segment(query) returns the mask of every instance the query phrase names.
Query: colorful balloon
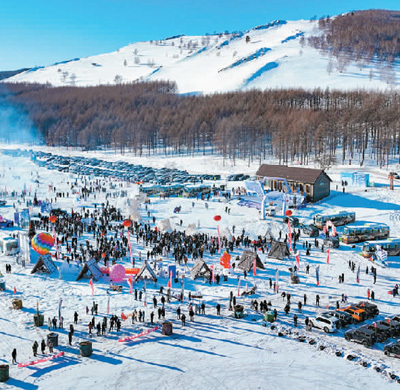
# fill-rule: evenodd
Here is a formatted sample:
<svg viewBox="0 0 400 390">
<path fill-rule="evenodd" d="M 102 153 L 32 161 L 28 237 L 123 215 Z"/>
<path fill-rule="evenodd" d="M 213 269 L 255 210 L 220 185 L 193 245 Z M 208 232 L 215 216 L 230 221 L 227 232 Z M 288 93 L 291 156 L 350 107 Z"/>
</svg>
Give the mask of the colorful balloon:
<svg viewBox="0 0 400 390">
<path fill-rule="evenodd" d="M 110 278 L 113 282 L 114 281 L 118 282 L 123 280 L 126 274 L 125 267 L 120 264 L 116 264 L 112 266 L 110 270 Z"/>
<path fill-rule="evenodd" d="M 122 224 L 123 226 L 128 228 L 129 227 L 131 226 L 131 221 L 128 219 L 127 219 L 123 221 Z"/>
<path fill-rule="evenodd" d="M 289 217 L 290 216 L 292 216 L 292 211 L 290 210 L 286 210 L 285 213 L 285 215 Z"/>
<path fill-rule="evenodd" d="M 50 252 L 51 249 L 54 245 L 54 240 L 52 236 L 48 233 L 43 232 L 37 234 L 32 238 L 31 243 L 32 248 L 40 255 L 44 255 Z"/>
<path fill-rule="evenodd" d="M 214 218 L 215 221 L 220 221 L 221 220 L 221 216 L 219 215 L 215 215 Z"/>
</svg>

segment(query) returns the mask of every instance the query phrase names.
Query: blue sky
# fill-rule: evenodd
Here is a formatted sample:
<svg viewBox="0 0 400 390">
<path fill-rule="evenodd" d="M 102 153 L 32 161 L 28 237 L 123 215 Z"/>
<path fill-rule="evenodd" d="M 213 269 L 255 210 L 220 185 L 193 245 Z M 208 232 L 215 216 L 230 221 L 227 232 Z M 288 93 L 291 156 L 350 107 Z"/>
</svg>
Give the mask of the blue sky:
<svg viewBox="0 0 400 390">
<path fill-rule="evenodd" d="M 133 42 L 160 39 L 179 34 L 194 35 L 202 35 L 208 33 L 243 30 L 278 19 L 294 20 L 333 15 L 353 10 L 377 8 L 400 10 L 400 0 L 338 0 L 332 1 L 310 0 L 249 0 L 245 1 L 229 0 L 140 0 L 0 0 L 0 70 L 9 70 L 40 65 L 48 65 L 58 61 L 112 51 Z"/>
</svg>

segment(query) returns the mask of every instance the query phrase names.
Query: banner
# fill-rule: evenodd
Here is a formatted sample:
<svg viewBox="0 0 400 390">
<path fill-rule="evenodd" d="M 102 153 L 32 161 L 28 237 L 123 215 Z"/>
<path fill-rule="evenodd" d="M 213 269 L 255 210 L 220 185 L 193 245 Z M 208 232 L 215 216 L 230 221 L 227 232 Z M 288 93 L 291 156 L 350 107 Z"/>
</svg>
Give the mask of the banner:
<svg viewBox="0 0 400 390">
<path fill-rule="evenodd" d="M 118 342 L 132 341 L 133 340 L 156 331 L 159 329 L 159 326 L 156 326 L 156 327 L 149 329 L 145 330 L 138 334 L 133 336 L 129 336 L 122 338 L 118 339 Z"/>
<path fill-rule="evenodd" d="M 360 281 L 360 264 L 359 264 L 356 277 L 356 281 L 359 285 Z"/>
<path fill-rule="evenodd" d="M 277 268 L 275 278 L 275 292 L 278 293 L 279 291 L 279 271 Z"/>
<path fill-rule="evenodd" d="M 256 276 L 256 257 L 253 261 L 253 276 Z"/>
<path fill-rule="evenodd" d="M 327 249 L 327 264 L 329 264 L 330 250 L 331 249 Z"/>
<path fill-rule="evenodd" d="M 298 252 L 296 256 L 296 262 L 297 268 L 299 271 L 300 263 L 300 255 Z"/>
<path fill-rule="evenodd" d="M 318 287 L 320 283 L 319 280 L 319 266 L 317 266 L 316 269 L 316 283 Z"/>
<path fill-rule="evenodd" d="M 132 251 L 130 238 L 129 229 L 127 231 L 128 246 L 130 254 L 130 259 L 132 267 L 133 267 L 133 260 Z"/>
<path fill-rule="evenodd" d="M 59 311 L 58 315 L 59 319 L 59 322 L 61 322 L 61 316 L 62 318 L 61 313 L 61 312 L 63 300 L 64 299 L 60 298 L 59 303 Z"/>
<path fill-rule="evenodd" d="M 237 296 L 240 296 L 240 276 L 238 279 L 238 291 Z"/>
<path fill-rule="evenodd" d="M 63 351 L 53 355 L 34 361 L 32 361 L 24 363 L 19 363 L 18 366 L 19 368 L 26 367 L 40 363 L 46 362 L 53 359 L 64 356 L 64 351 Z"/>
<path fill-rule="evenodd" d="M 290 220 L 288 220 L 288 236 L 289 246 L 289 250 L 291 253 L 293 249 L 292 246 L 292 240 L 291 229 Z"/>
<path fill-rule="evenodd" d="M 130 288 L 129 293 L 132 294 L 133 290 L 133 284 L 132 275 L 131 277 L 127 279 L 127 282 Z"/>
<path fill-rule="evenodd" d="M 167 286 L 167 288 L 172 288 L 172 271 L 170 271 L 169 280 Z"/>
<path fill-rule="evenodd" d="M 89 284 L 91 288 L 92 292 L 92 297 L 94 294 L 94 290 L 93 279 L 91 278 L 89 282 Z"/>
</svg>

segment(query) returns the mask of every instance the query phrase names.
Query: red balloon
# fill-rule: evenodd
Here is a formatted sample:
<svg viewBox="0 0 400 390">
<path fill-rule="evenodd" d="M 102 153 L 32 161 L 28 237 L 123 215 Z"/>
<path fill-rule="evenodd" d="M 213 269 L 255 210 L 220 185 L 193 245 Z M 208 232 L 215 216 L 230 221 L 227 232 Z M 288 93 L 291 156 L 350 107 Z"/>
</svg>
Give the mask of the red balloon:
<svg viewBox="0 0 400 390">
<path fill-rule="evenodd" d="M 55 223 L 57 219 L 58 218 L 54 215 L 53 215 L 49 217 L 49 219 L 51 223 Z"/>
<path fill-rule="evenodd" d="M 129 219 L 125 219 L 127 220 L 124 220 L 122 224 L 123 226 L 128 228 L 129 227 L 131 226 L 131 221 Z"/>
<path fill-rule="evenodd" d="M 290 216 L 292 215 L 292 211 L 290 210 L 286 210 L 285 213 L 285 215 L 289 217 Z"/>
<path fill-rule="evenodd" d="M 221 220 L 221 216 L 219 215 L 215 215 L 214 218 L 215 221 L 220 221 Z"/>
</svg>

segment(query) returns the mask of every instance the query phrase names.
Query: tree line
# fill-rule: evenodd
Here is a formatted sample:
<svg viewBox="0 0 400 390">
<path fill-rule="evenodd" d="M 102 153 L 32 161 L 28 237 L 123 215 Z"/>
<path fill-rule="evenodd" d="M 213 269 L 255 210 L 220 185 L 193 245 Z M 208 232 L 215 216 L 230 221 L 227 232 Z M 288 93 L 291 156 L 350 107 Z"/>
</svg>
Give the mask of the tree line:
<svg viewBox="0 0 400 390">
<path fill-rule="evenodd" d="M 360 91 L 347 91 L 288 89 L 223 93 L 203 96 L 178 95 L 176 85 L 170 82 L 153 82 L 108 86 L 84 87 L 52 87 L 48 85 L 28 84 L 2 84 L 0 88 L 0 107 L 11 106 L 24 117 L 28 116 L 48 145 L 79 147 L 89 150 L 112 148 L 122 153 L 131 152 L 141 156 L 155 153 L 169 155 L 218 154 L 230 160 L 245 159 L 251 161 L 261 161 L 273 155 L 282 164 L 297 162 L 306 165 L 315 159 L 323 167 L 352 161 L 363 164 L 366 158 L 372 159 L 381 166 L 391 158 L 399 158 L 400 144 L 400 96 L 394 92 L 383 93 Z"/>
</svg>

